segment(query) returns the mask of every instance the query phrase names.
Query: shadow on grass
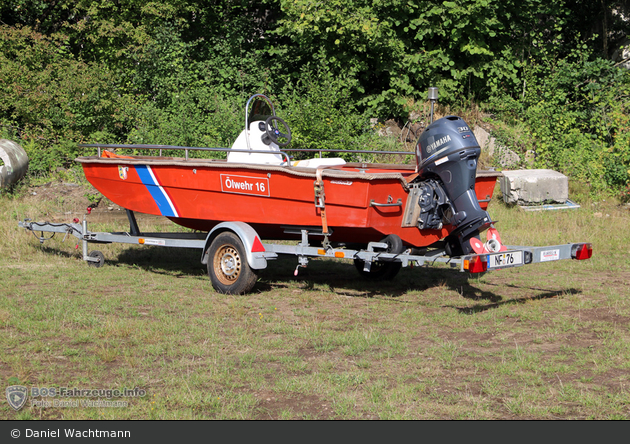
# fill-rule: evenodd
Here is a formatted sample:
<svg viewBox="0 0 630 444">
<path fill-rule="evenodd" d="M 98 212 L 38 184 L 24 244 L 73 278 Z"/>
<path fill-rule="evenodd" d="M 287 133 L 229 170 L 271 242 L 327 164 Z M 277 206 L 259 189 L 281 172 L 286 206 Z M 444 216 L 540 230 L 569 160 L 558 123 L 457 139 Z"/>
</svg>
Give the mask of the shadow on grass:
<svg viewBox="0 0 630 444">
<path fill-rule="evenodd" d="M 312 261 L 306 269 L 300 268 L 297 279 L 292 276 L 297 260 L 284 258 L 277 261 L 264 271 L 263 278 L 257 285 L 258 290 L 267 291 L 277 288 L 280 282 L 289 279 L 303 281 L 302 289 L 306 291 L 315 290 L 322 286 L 337 294 L 351 297 L 378 298 L 400 303 L 415 303 L 401 297 L 413 292 L 420 292 L 443 289 L 456 292 L 464 299 L 485 302 L 471 307 L 448 305 L 443 307 L 452 308 L 464 314 L 473 314 L 482 312 L 508 304 L 519 304 L 535 300 L 550 299 L 565 295 L 582 293 L 580 289 L 572 288 L 558 290 L 539 288 L 531 286 L 519 286 L 510 284 L 500 285 L 484 283 L 485 287 L 495 285 L 498 291 L 482 290 L 478 284 L 479 276 L 444 267 L 423 267 L 403 268 L 393 280 L 372 280 L 361 277 L 353 264 L 330 260 Z M 504 296 L 508 292 L 513 295 L 526 292 L 530 295 L 520 297 Z M 531 292 L 538 293 L 531 296 Z"/>
<path fill-rule="evenodd" d="M 520 290 L 543 291 L 543 293 L 535 295 L 503 300 L 498 300 L 498 301 L 472 307 L 447 306 L 455 309 L 464 314 L 474 314 L 497 308 L 503 305 L 509 305 L 520 304 L 532 301 L 555 298 L 563 295 L 572 294 L 578 294 L 582 291 L 573 288 L 560 290 L 547 290 L 531 287 L 522 287 L 511 285 L 505 286 L 508 287 Z"/>
<path fill-rule="evenodd" d="M 261 293 L 285 289 L 297 281 L 303 291 L 330 291 L 342 296 L 373 298 L 377 297 L 395 300 L 411 291 L 423 291 L 437 286 L 442 287 L 448 285 L 454 289 L 468 284 L 466 274 L 447 269 L 417 268 L 403 268 L 393 280 L 375 280 L 363 278 L 349 260 L 319 259 L 311 260 L 306 268 L 299 267 L 298 276 L 294 275 L 298 260 L 291 256 L 280 256 L 277 260 L 269 261 L 266 269 L 258 271 L 259 279 L 253 291 Z M 116 258 L 106 258 L 106 265 L 114 265 L 123 264 L 135 266 L 158 274 L 181 276 L 207 274 L 207 267 L 200 262 L 201 250 L 196 249 L 137 247 L 124 249 Z"/>
<path fill-rule="evenodd" d="M 352 263 L 330 260 L 313 260 L 306 269 L 300 267 L 297 278 L 292 276 L 296 265 L 296 260 L 292 258 L 283 258 L 270 264 L 269 268 L 262 271 L 261 276 L 256 288 L 263 291 L 275 290 L 282 281 L 292 280 L 302 282 L 302 290 L 309 291 L 321 289 L 345 296 L 371 298 L 381 298 L 401 303 L 414 303 L 400 297 L 410 294 L 434 290 L 454 291 L 466 299 L 488 302 L 473 308 L 452 306 L 463 313 L 478 312 L 497 307 L 503 304 L 525 302 L 529 300 L 551 298 L 570 293 L 579 293 L 577 289 L 550 290 L 526 286 L 520 287 L 513 285 L 500 286 L 496 291 L 482 290 L 478 284 L 479 277 L 444 267 L 423 267 L 403 268 L 393 280 L 372 280 L 361 277 Z M 521 290 L 529 292 L 534 291 L 544 293 L 533 296 L 507 299 L 497 291 L 504 293 L 503 289 L 510 289 L 511 294 Z"/>
<path fill-rule="evenodd" d="M 117 258 L 111 260 L 111 264 L 123 264 L 132 265 L 154 273 L 179 277 L 190 275 L 198 275 L 207 273 L 206 266 L 201 263 L 201 249 L 145 247 L 140 248 L 128 248 L 119 253 Z"/>
<path fill-rule="evenodd" d="M 189 275 L 207 274 L 206 266 L 201 263 L 201 250 L 195 249 L 173 248 L 155 248 L 151 247 L 129 248 L 125 249 L 116 256 L 108 253 L 96 243 L 90 243 L 88 252 L 103 251 L 105 258 L 105 266 L 125 265 L 138 267 L 154 273 L 178 277 Z M 79 249 L 62 249 L 52 246 L 43 245 L 38 247 L 44 253 L 70 259 L 82 259 L 82 251 L 79 243 Z"/>
<path fill-rule="evenodd" d="M 62 257 L 67 258 L 76 258 L 80 257 L 79 253 L 75 250 L 68 251 L 59 249 L 54 247 L 50 247 L 45 245 L 41 245 L 34 248 L 40 249 L 44 253 Z"/>
</svg>

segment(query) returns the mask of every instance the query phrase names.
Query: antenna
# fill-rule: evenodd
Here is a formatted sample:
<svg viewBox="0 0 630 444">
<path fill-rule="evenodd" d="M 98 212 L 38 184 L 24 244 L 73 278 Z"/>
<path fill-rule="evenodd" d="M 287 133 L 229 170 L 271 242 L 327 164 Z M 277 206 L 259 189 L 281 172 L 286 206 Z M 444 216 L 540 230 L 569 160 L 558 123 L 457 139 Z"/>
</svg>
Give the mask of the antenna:
<svg viewBox="0 0 630 444">
<path fill-rule="evenodd" d="M 434 107 L 435 102 L 438 100 L 438 88 L 436 87 L 429 87 L 428 90 L 428 99 L 431 103 L 430 118 L 430 123 L 433 123 Z"/>
</svg>

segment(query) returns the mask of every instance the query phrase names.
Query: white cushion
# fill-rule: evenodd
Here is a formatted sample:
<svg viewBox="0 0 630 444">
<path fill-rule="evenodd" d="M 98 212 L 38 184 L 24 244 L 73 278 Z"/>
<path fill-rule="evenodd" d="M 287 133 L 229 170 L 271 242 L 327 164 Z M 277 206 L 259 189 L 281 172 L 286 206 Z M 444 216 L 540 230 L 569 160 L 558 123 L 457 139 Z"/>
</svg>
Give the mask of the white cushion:
<svg viewBox="0 0 630 444">
<path fill-rule="evenodd" d="M 308 159 L 295 162 L 292 163 L 293 166 L 306 167 L 313 168 L 317 168 L 321 166 L 328 166 L 343 165 L 346 163 L 344 159 L 340 158 L 315 158 L 311 159 Z"/>
</svg>

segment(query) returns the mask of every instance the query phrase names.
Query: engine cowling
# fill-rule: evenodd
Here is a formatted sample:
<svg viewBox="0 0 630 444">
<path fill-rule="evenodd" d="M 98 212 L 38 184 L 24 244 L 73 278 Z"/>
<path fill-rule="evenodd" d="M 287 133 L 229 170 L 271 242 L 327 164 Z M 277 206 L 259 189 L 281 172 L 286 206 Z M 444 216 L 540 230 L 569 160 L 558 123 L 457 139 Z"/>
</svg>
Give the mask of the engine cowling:
<svg viewBox="0 0 630 444">
<path fill-rule="evenodd" d="M 438 218 L 455 228 L 446 239 L 446 250 L 449 255 L 458 255 L 472 253 L 471 238 L 479 238 L 479 233 L 490 226 L 491 219 L 488 213 L 480 208 L 475 192 L 475 183 L 478 159 L 481 152 L 481 148 L 470 128 L 464 120 L 456 116 L 448 116 L 434 122 L 426 128 L 419 138 L 416 148 L 416 157 L 419 175 L 415 183 L 423 189 L 418 203 L 422 209 L 418 224 L 419 228 L 437 228 L 424 226 L 430 221 L 434 226 Z M 432 194 L 433 204 L 427 201 Z"/>
</svg>

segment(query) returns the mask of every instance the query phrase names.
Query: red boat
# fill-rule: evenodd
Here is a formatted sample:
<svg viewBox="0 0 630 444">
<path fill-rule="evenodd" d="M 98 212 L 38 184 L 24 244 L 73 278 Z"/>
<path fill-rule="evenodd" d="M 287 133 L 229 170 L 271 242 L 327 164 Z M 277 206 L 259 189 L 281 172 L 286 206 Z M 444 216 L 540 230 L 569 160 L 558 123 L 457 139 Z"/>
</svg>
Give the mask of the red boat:
<svg viewBox="0 0 630 444">
<path fill-rule="evenodd" d="M 419 140 L 414 165 L 347 163 L 338 158 L 291 161 L 283 148 L 290 142 L 290 130 L 287 124 L 275 115 L 272 103 L 263 95 L 254 95 L 247 103 L 245 110 L 245 129 L 230 149 L 137 145 L 84 145 L 98 147 L 98 155 L 78 158 L 90 183 L 111 201 L 131 211 L 164 216 L 182 226 L 207 232 L 223 221 L 247 222 L 264 239 L 295 239 L 303 228 L 323 236 L 324 242 L 362 244 L 385 241 L 392 243 L 392 251 L 425 247 L 446 238 L 446 250 L 453 256 L 480 250 L 479 233 L 492 226 L 486 209 L 500 172 L 476 172 L 480 147 L 471 131 L 462 119 L 452 116 L 441 119 L 428 126 Z M 115 154 L 110 150 L 122 147 L 140 149 L 182 149 L 185 157 L 129 156 Z M 189 153 L 196 150 L 225 151 L 226 159 L 208 159 L 192 158 Z M 250 117 L 250 102 L 254 108 Z"/>
<path fill-rule="evenodd" d="M 471 130 L 460 117 L 449 116 L 431 123 L 419 137 L 415 152 L 415 166 L 347 162 L 339 158 L 316 158 L 292 162 L 283 148 L 291 141 L 289 126 L 276 116 L 270 100 L 257 94 L 246 103 L 245 129 L 230 149 L 135 145 L 84 145 L 98 147 L 98 155 L 78 158 L 89 181 L 109 199 L 127 209 L 130 225 L 129 232 L 95 232 L 88 229 L 87 212 L 82 222 L 60 223 L 21 221 L 18 225 L 32 232 L 41 232 L 40 243 L 53 237 L 43 237 L 43 232 L 71 235 L 82 241 L 83 259 L 92 266 L 100 267 L 106 262 L 103 253 L 96 250 L 89 252 L 88 243 L 119 243 L 168 247 L 202 249 L 201 262 L 206 265 L 213 287 L 220 293 L 241 294 L 249 292 L 257 281 L 257 272 L 282 255 L 296 256 L 298 261 L 295 274 L 313 258 L 351 259 L 361 275 L 373 279 L 391 279 L 402 267 L 447 263 L 463 272 L 477 273 L 565 259 L 583 260 L 592 257 L 591 243 L 574 243 L 537 247 L 503 245 L 486 209 L 492 196 L 498 172 L 477 172 L 477 162 L 481 149 Z M 176 223 L 202 232 L 140 233 L 133 211 L 165 216 Z M 113 148 L 184 150 L 185 157 L 129 156 L 112 153 Z M 189 156 L 191 150 L 217 151 L 228 154 L 225 159 L 194 159 Z M 296 246 L 282 243 L 263 243 L 262 239 L 300 239 Z M 485 231 L 487 240 L 482 243 L 480 233 Z M 252 100 L 253 110 L 251 120 L 248 111 Z"/>
</svg>

